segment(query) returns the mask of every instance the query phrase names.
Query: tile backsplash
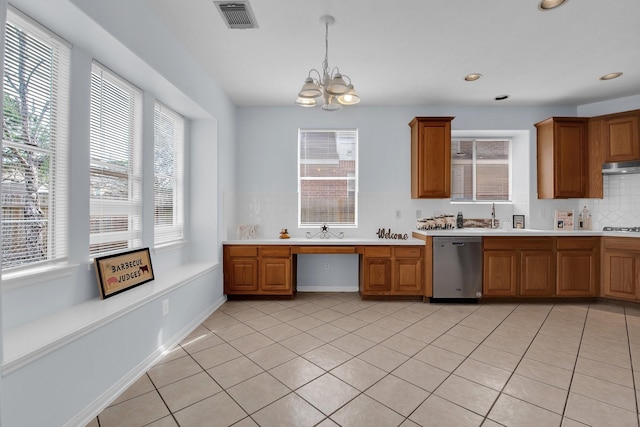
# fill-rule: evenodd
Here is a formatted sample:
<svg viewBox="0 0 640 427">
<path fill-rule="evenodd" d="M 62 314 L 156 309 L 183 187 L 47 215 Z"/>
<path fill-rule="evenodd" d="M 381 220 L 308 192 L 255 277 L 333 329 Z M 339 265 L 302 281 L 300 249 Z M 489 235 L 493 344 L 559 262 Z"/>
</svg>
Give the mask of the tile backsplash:
<svg viewBox="0 0 640 427">
<path fill-rule="evenodd" d="M 580 210 L 585 204 L 591 212 L 592 216 L 593 230 L 600 230 L 605 226 L 640 226 L 640 174 L 634 174 L 630 175 L 616 175 L 603 177 L 603 185 L 604 195 L 603 199 L 580 199 Z"/>
</svg>

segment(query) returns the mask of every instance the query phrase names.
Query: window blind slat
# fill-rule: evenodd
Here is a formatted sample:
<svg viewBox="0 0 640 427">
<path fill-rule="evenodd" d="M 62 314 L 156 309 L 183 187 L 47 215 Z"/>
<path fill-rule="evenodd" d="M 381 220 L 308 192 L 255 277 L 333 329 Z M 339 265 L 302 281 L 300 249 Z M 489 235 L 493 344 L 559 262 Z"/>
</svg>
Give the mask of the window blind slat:
<svg viewBox="0 0 640 427">
<path fill-rule="evenodd" d="M 10 6 L 7 11 L 3 86 L 4 96 L 3 174 L 0 192 L 2 199 L 2 270 L 26 268 L 36 263 L 58 262 L 67 258 L 67 209 L 68 167 L 67 163 L 68 139 L 69 69 L 70 48 L 68 44 Z"/>
<path fill-rule="evenodd" d="M 183 240 L 184 236 L 183 225 L 183 161 L 185 122 L 184 118 L 169 108 L 157 102 L 154 109 L 154 239 L 156 245 L 166 244 Z"/>
<path fill-rule="evenodd" d="M 141 170 L 140 166 L 141 140 L 141 92 L 132 85 L 121 79 L 94 61 L 92 66 L 90 124 L 90 254 L 96 256 L 118 251 L 141 247 Z"/>
<path fill-rule="evenodd" d="M 357 130 L 300 130 L 298 150 L 299 225 L 304 227 L 324 224 L 342 226 L 357 226 Z"/>
</svg>

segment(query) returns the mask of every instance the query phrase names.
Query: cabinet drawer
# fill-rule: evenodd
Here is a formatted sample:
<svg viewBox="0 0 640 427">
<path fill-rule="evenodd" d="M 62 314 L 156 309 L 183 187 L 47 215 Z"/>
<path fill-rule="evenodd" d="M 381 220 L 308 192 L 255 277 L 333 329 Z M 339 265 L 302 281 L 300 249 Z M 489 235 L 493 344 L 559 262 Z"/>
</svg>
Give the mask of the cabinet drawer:
<svg viewBox="0 0 640 427">
<path fill-rule="evenodd" d="M 247 245 L 247 246 L 242 245 L 240 246 L 227 246 L 228 252 L 229 257 L 256 257 L 258 253 L 258 248 L 255 246 L 251 246 Z"/>
<path fill-rule="evenodd" d="M 556 241 L 556 248 L 559 250 L 593 250 L 596 246 L 597 242 L 597 238 L 589 237 L 558 237 Z"/>
<path fill-rule="evenodd" d="M 550 237 L 493 237 L 491 238 L 483 237 L 483 248 L 493 250 L 521 250 L 525 249 L 534 250 L 553 250 L 553 239 Z"/>
<path fill-rule="evenodd" d="M 640 251 L 640 239 L 633 237 L 603 237 L 603 247 L 609 249 L 635 251 Z"/>
<path fill-rule="evenodd" d="M 421 258 L 422 254 L 422 247 L 418 246 L 413 247 L 395 247 L 395 256 L 398 258 Z"/>
<path fill-rule="evenodd" d="M 370 257 L 391 258 L 391 246 L 365 246 L 364 249 L 364 254 L 363 252 L 364 257 Z"/>
<path fill-rule="evenodd" d="M 290 257 L 290 246 L 261 246 L 260 249 L 260 255 L 263 257 Z"/>
</svg>

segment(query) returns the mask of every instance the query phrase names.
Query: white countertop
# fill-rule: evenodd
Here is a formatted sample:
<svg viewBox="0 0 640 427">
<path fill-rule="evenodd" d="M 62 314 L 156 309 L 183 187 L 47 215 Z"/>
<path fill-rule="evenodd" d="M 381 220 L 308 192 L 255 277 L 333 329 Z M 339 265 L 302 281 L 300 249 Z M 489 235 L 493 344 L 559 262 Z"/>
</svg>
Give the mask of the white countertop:
<svg viewBox="0 0 640 427">
<path fill-rule="evenodd" d="M 425 245 L 424 241 L 419 239 L 413 238 L 409 232 L 409 236 L 408 240 L 392 239 L 366 238 L 349 238 L 347 237 L 340 239 L 332 237 L 328 239 L 324 239 L 316 238 L 308 239 L 304 237 L 284 239 L 275 238 L 269 239 L 263 238 L 243 240 L 228 240 L 223 242 L 223 244 L 232 245 L 288 245 L 329 246 L 333 245 L 340 246 L 371 245 L 396 245 L 400 246 L 419 245 Z"/>
<path fill-rule="evenodd" d="M 570 231 L 550 230 L 516 229 L 497 229 L 475 228 L 462 228 L 464 229 L 442 230 L 414 230 L 414 233 L 426 236 L 437 236 L 441 237 L 464 236 L 516 237 L 525 236 L 531 237 L 540 236 L 553 236 L 557 237 L 564 236 L 581 236 L 585 237 L 594 236 L 621 237 L 640 237 L 640 233 L 632 232 L 601 231 L 591 230 L 574 230 Z"/>
</svg>

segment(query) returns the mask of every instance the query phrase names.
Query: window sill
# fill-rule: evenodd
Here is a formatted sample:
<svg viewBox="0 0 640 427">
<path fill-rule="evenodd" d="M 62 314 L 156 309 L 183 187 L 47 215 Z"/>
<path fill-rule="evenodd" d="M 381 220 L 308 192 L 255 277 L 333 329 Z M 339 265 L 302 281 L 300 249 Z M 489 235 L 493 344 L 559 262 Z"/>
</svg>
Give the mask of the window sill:
<svg viewBox="0 0 640 427">
<path fill-rule="evenodd" d="M 174 250 L 179 249 L 187 245 L 189 241 L 183 240 L 179 241 L 173 242 L 158 245 L 153 248 L 153 253 L 155 254 L 167 252 Z"/>
<path fill-rule="evenodd" d="M 14 272 L 10 272 L 2 273 L 2 284 L 1 289 L 5 291 L 33 285 L 40 283 L 69 276 L 79 267 L 79 264 L 59 263 L 38 267 L 30 268 Z"/>
<path fill-rule="evenodd" d="M 105 300 L 93 299 L 21 326 L 4 331 L 4 359 L 1 370 L 2 375 L 6 375 L 74 341 L 144 305 L 221 267 L 219 264 L 206 262 L 185 264 L 158 278 L 144 286 L 139 286 L 126 292 Z"/>
</svg>

